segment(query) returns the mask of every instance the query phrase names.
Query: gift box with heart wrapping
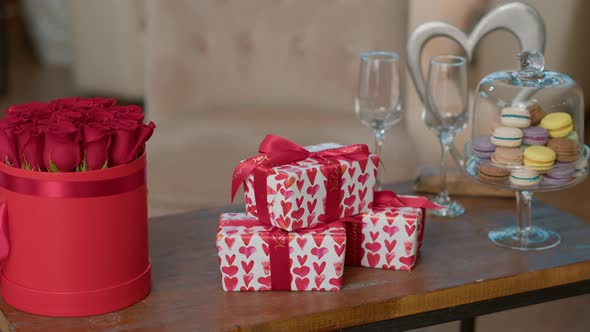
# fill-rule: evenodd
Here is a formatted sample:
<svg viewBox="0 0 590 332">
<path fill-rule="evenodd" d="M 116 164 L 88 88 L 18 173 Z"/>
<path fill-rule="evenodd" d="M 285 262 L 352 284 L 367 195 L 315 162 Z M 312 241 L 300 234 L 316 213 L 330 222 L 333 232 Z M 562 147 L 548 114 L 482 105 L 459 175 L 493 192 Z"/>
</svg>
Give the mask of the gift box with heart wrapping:
<svg viewBox="0 0 590 332">
<path fill-rule="evenodd" d="M 438 208 L 438 206 L 423 197 L 415 196 L 400 196 L 390 191 L 375 192 L 372 210 L 345 220 L 347 236 L 346 265 L 399 270 L 411 270 L 414 266 L 418 257 L 424 234 L 425 218 L 425 208 Z"/>
<path fill-rule="evenodd" d="M 337 291 L 341 288 L 345 254 L 346 232 L 343 223 L 339 221 L 291 232 L 260 223 L 256 218 L 248 216 L 244 213 L 223 213 L 220 218 L 216 241 L 219 263 L 221 272 L 222 286 L 225 291 L 266 291 L 273 290 L 296 291 Z"/>
<path fill-rule="evenodd" d="M 331 221 L 369 211 L 375 186 L 379 157 L 369 153 L 367 146 L 362 144 L 346 146 L 330 143 L 311 146 L 304 148 L 279 136 L 269 135 L 261 143 L 258 155 L 241 162 L 235 169 L 232 184 L 232 198 L 243 182 L 247 214 L 256 218 L 261 222 L 289 231 L 313 227 L 319 223 Z"/>
</svg>

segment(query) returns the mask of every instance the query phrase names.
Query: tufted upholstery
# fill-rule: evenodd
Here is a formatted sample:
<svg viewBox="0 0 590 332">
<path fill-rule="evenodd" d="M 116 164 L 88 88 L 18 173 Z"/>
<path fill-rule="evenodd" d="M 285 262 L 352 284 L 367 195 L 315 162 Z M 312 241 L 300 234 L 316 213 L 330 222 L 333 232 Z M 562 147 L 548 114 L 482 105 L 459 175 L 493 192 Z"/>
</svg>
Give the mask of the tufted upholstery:
<svg viewBox="0 0 590 332">
<path fill-rule="evenodd" d="M 157 40 L 159 51 L 149 58 L 148 75 L 157 75 L 157 80 L 150 80 L 147 94 L 150 98 L 150 107 L 156 112 L 202 112 L 215 107 L 238 107 L 244 109 L 272 108 L 279 112 L 310 106 L 337 114 L 350 111 L 356 82 L 359 52 L 366 50 L 381 49 L 402 51 L 406 35 L 407 5 L 405 1 L 373 0 L 366 2 L 339 0 L 317 1 L 312 0 L 296 1 L 272 0 L 246 1 L 223 1 L 219 0 L 187 1 L 181 0 L 172 5 L 163 1 L 152 1 L 149 7 L 151 40 Z"/>
</svg>

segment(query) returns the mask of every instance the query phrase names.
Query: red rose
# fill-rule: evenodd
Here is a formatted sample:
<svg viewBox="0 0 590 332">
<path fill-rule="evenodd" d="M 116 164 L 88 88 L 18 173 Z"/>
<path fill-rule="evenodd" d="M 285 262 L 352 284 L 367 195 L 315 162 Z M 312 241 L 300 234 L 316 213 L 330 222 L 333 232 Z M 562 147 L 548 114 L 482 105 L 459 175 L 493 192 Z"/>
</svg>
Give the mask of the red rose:
<svg viewBox="0 0 590 332">
<path fill-rule="evenodd" d="M 108 126 L 98 123 L 90 123 L 83 126 L 83 147 L 85 155 L 87 168 L 89 170 L 97 170 L 106 167 L 112 138 L 110 129 Z"/>
<path fill-rule="evenodd" d="M 51 115 L 51 119 L 54 121 L 60 122 L 62 121 L 71 123 L 77 126 L 79 124 L 83 121 L 84 117 L 83 113 L 77 110 L 69 109 L 61 109 L 56 111 Z"/>
<path fill-rule="evenodd" d="M 0 161 L 15 167 L 20 167 L 20 164 L 17 152 L 16 146 L 16 142 L 13 131 L 14 126 L 18 124 L 18 120 L 14 121 L 16 119 L 2 119 L 0 122 Z"/>
<path fill-rule="evenodd" d="M 38 127 L 31 123 L 28 123 L 15 127 L 14 134 L 16 138 L 16 144 L 21 167 L 25 169 L 35 170 L 38 171 L 42 169 L 43 165 L 43 137 L 42 132 Z"/>
<path fill-rule="evenodd" d="M 20 109 L 22 110 L 14 111 L 11 112 L 7 110 L 6 119 L 17 119 L 27 121 L 32 121 L 33 117 L 33 111 L 24 109 Z"/>
<path fill-rule="evenodd" d="M 110 152 L 109 161 L 110 165 L 115 166 L 127 163 L 135 159 L 137 155 L 143 147 L 145 143 L 151 136 L 156 125 L 151 121 L 149 125 L 139 124 L 135 120 L 122 119 L 118 118 L 111 122 L 111 126 L 113 130 L 113 143 Z"/>
<path fill-rule="evenodd" d="M 0 120 L 0 128 L 7 129 L 11 129 L 11 130 L 22 124 L 28 123 L 29 121 L 25 119 L 7 117 L 5 118 Z"/>
<path fill-rule="evenodd" d="M 73 171 L 80 162 L 80 147 L 77 141 L 78 135 L 78 130 L 73 124 L 66 122 L 59 122 L 57 123 L 53 123 L 44 128 L 45 134 L 45 140 L 43 156 L 43 160 L 45 168 L 50 171 L 61 171 L 66 172 Z"/>
<path fill-rule="evenodd" d="M 111 166 L 115 166 L 127 163 L 130 159 L 129 156 L 137 141 L 137 130 L 138 126 L 137 121 L 121 119 L 116 119 L 111 122 L 111 127 L 113 130 L 113 139 L 109 157 L 109 162 Z"/>
<path fill-rule="evenodd" d="M 115 116 L 113 117 L 129 120 L 133 120 L 139 123 L 143 123 L 144 116 L 141 107 L 136 105 L 122 106 L 118 105 L 107 108 L 105 108 Z"/>
<path fill-rule="evenodd" d="M 50 117 L 53 110 L 45 103 L 35 102 L 33 103 L 24 104 L 18 105 L 14 105 L 9 108 L 7 112 L 6 118 L 14 118 L 23 120 L 34 121 L 41 119 L 46 119 Z"/>
<path fill-rule="evenodd" d="M 131 155 L 134 159 L 144 148 L 146 143 L 151 137 L 156 126 L 151 120 L 147 125 L 143 124 L 139 125 L 137 136 L 138 136 L 136 146 L 131 150 Z"/>
<path fill-rule="evenodd" d="M 97 97 L 93 98 L 65 97 L 67 98 L 57 99 L 50 102 L 51 107 L 55 109 L 61 109 L 65 108 L 72 109 L 78 109 L 98 107 L 106 107 L 114 105 L 116 102 L 113 98 L 103 98 Z"/>
<path fill-rule="evenodd" d="M 137 105 L 128 105 L 123 107 L 129 112 L 139 113 L 143 113 L 143 111 L 141 107 Z"/>
<path fill-rule="evenodd" d="M 92 97 L 94 98 L 90 98 L 82 99 L 80 100 L 79 105 L 86 105 L 98 107 L 107 107 L 112 106 L 116 104 L 116 100 L 112 98 L 111 98 Z"/>
<path fill-rule="evenodd" d="M 115 116 L 111 111 L 110 113 L 107 109 L 99 108 L 93 108 L 91 109 L 90 109 L 85 112 L 86 122 L 87 123 L 93 122 L 98 123 L 104 123 L 109 121 L 113 119 Z"/>
<path fill-rule="evenodd" d="M 49 108 L 47 103 L 37 102 L 33 102 L 31 103 L 30 103 L 15 105 L 10 106 L 7 111 L 7 114 L 23 112 L 24 111 L 29 111 L 27 112 L 45 109 Z"/>
<path fill-rule="evenodd" d="M 12 166 L 21 167 L 17 156 L 14 139 L 14 135 L 10 131 L 6 129 L 0 129 L 0 161 Z"/>
<path fill-rule="evenodd" d="M 49 102 L 49 107 L 54 109 L 71 108 L 76 105 L 78 101 L 81 98 L 77 97 L 66 97 L 64 98 L 56 99 Z"/>
</svg>

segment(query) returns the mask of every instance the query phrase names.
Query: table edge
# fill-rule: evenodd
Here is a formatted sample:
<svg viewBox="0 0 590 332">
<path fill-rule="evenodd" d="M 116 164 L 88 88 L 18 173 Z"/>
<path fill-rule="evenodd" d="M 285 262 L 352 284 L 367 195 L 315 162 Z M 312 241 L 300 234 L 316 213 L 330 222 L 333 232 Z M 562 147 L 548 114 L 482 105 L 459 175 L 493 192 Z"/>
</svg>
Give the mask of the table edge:
<svg viewBox="0 0 590 332">
<path fill-rule="evenodd" d="M 382 321 L 483 301 L 547 288 L 565 285 L 590 279 L 590 261 L 584 261 L 552 268 L 533 271 L 517 275 L 477 281 L 467 284 L 437 290 L 430 292 L 395 298 L 385 301 L 368 303 L 352 307 L 347 307 L 280 320 L 275 320 L 247 326 L 236 324 L 226 331 L 299 331 L 303 330 L 326 331 Z"/>
</svg>

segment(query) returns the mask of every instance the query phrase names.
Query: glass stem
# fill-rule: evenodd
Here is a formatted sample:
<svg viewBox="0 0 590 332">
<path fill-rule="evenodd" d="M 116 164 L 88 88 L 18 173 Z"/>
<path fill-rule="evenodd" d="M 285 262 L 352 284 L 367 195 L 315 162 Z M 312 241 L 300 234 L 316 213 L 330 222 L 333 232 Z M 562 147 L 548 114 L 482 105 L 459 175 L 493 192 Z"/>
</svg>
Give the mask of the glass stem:
<svg viewBox="0 0 590 332">
<path fill-rule="evenodd" d="M 374 131 L 375 137 L 375 146 L 374 153 L 380 157 L 382 157 L 382 150 L 385 138 L 385 133 L 386 133 L 384 129 L 379 129 Z M 381 175 L 382 171 L 377 173 L 376 184 L 376 190 L 381 190 L 382 179 Z"/>
<path fill-rule="evenodd" d="M 440 191 L 437 198 L 438 203 L 447 204 L 450 200 L 448 193 L 447 182 L 447 166 L 449 153 L 451 145 L 453 140 L 453 136 L 449 132 L 441 131 L 439 135 L 440 142 L 441 146 L 441 151 L 440 174 Z"/>
<path fill-rule="evenodd" d="M 524 242 L 527 238 L 528 233 L 532 227 L 531 214 L 531 209 L 533 192 L 524 190 L 526 191 L 517 191 L 516 195 L 517 201 L 517 219 L 518 235 Z"/>
<path fill-rule="evenodd" d="M 461 153 L 462 152 L 459 152 L 454 144 L 450 144 L 450 154 L 458 165 L 462 167 L 459 168 L 463 171 L 464 171 L 463 165 L 464 163 L 463 158 L 464 158 Z"/>
</svg>

